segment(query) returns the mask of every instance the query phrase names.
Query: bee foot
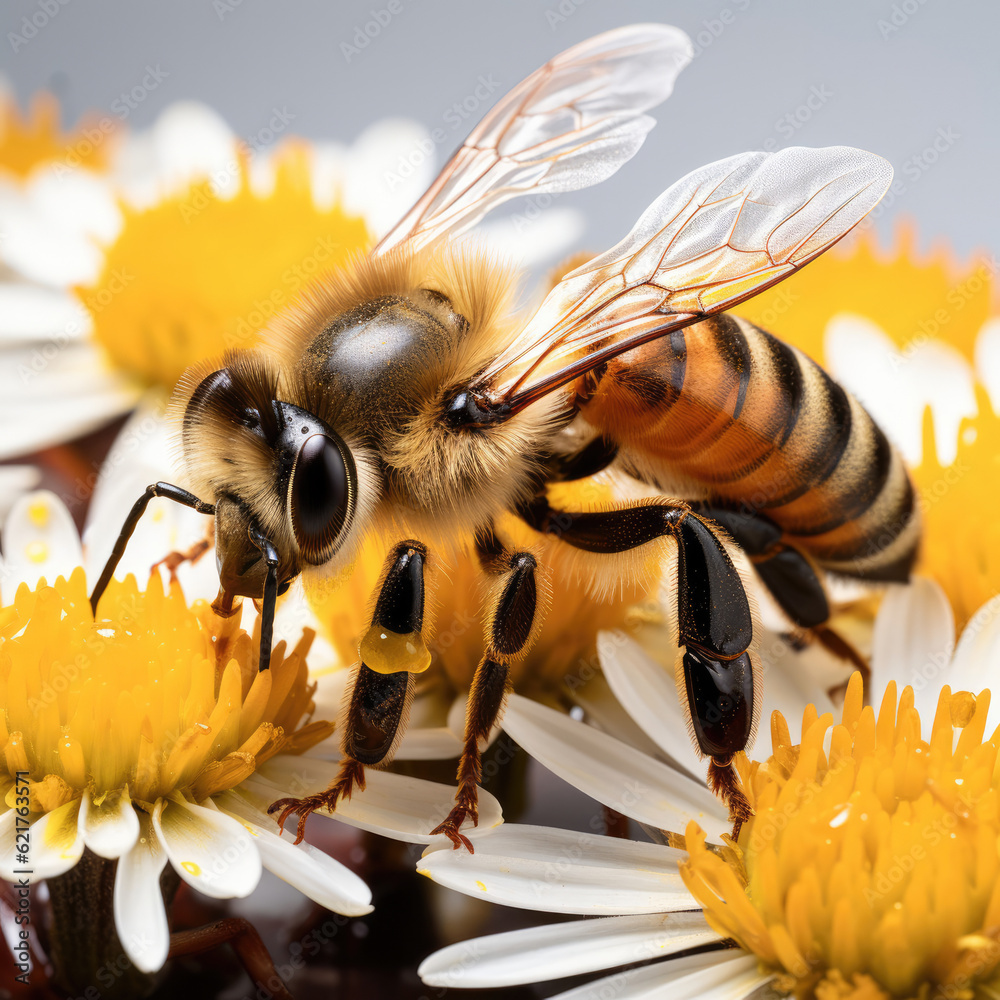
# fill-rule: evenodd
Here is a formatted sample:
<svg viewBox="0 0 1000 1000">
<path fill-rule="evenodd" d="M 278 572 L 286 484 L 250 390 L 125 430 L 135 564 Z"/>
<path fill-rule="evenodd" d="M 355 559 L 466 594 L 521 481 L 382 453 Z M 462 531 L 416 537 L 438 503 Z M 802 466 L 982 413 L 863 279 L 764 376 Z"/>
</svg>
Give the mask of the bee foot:
<svg viewBox="0 0 1000 1000">
<path fill-rule="evenodd" d="M 478 824 L 478 816 L 475 810 L 471 810 L 462 805 L 456 805 L 451 811 L 444 821 L 431 831 L 431 836 L 443 835 L 449 837 L 455 850 L 463 846 L 468 850 L 470 854 L 474 854 L 474 848 L 470 840 L 460 832 L 460 828 L 467 818 L 471 818 L 474 826 Z"/>
</svg>

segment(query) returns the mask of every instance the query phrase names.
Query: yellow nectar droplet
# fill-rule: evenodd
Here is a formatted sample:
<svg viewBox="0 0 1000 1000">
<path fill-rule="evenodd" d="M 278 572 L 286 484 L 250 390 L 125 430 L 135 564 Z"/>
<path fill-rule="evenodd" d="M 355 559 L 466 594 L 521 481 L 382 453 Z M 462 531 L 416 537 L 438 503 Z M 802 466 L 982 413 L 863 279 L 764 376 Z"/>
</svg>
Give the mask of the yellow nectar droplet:
<svg viewBox="0 0 1000 1000">
<path fill-rule="evenodd" d="M 36 564 L 44 563 L 49 558 L 49 547 L 47 543 L 37 539 L 30 542 L 25 549 L 25 554 L 30 561 Z"/>
<path fill-rule="evenodd" d="M 189 861 L 183 861 L 181 864 L 185 871 L 186 871 L 194 877 L 198 877 L 201 873 L 201 868 L 197 863 Z"/>
<path fill-rule="evenodd" d="M 419 673 L 425 671 L 431 663 L 431 655 L 418 632 L 400 634 L 373 625 L 362 639 L 359 650 L 362 661 L 371 669 L 384 674 L 403 672 Z"/>
<path fill-rule="evenodd" d="M 40 528 L 45 528 L 48 524 L 50 516 L 50 509 L 48 503 L 43 500 L 36 500 L 29 505 L 27 511 L 29 519 L 34 525 Z"/>
<path fill-rule="evenodd" d="M 976 698 L 970 691 L 960 691 L 953 694 L 950 703 L 950 713 L 952 725 L 957 728 L 964 728 L 972 720 L 976 707 Z"/>
</svg>

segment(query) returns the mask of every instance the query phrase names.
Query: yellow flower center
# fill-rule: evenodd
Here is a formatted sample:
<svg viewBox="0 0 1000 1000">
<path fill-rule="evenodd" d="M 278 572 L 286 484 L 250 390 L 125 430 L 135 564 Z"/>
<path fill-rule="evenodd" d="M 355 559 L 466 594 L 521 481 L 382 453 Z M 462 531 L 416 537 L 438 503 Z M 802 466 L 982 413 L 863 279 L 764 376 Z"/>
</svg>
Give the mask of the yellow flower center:
<svg viewBox="0 0 1000 1000">
<path fill-rule="evenodd" d="M 705 846 L 705 834 L 693 823 L 686 833 L 689 860 L 681 867 L 684 879 L 716 931 L 734 939 L 778 974 L 778 987 L 801 998 L 866 1000 L 995 997 L 1000 981 L 1000 773 L 996 771 L 999 731 L 983 742 L 990 693 L 941 692 L 929 742 L 922 740 L 911 687 L 897 700 L 895 683 L 889 684 L 877 718 L 871 707 L 864 707 L 860 674 L 850 681 L 840 725 L 808 706 L 803 719 L 801 743 L 793 746 L 785 720 L 776 712 L 771 720 L 773 755 L 764 763 L 736 760 L 755 814 L 734 842 L 716 853 Z"/>
<path fill-rule="evenodd" d="M 95 170 L 104 170 L 111 149 L 121 130 L 119 121 L 114 118 L 89 116 L 79 122 L 76 128 L 64 134 L 59 126 L 60 110 L 58 101 L 50 93 L 40 92 L 33 97 L 30 111 L 23 116 L 12 98 L 0 97 L 0 172 L 7 171 L 21 178 L 26 177 L 39 166 L 59 163 L 69 168 L 82 167 Z"/>
<path fill-rule="evenodd" d="M 158 575 L 142 593 L 131 577 L 124 582 L 112 581 L 99 606 L 96 623 L 90 611 L 83 569 L 76 569 L 68 581 L 60 577 L 54 586 L 20 587 L 11 606 L 0 609 L 0 783 L 10 805 L 16 771 L 28 774 L 31 809 L 48 812 L 90 790 L 95 798 L 127 788 L 132 800 L 147 805 L 176 791 L 197 802 L 235 786 L 276 753 L 298 753 L 330 735 L 332 723 L 318 722 L 297 726 L 311 707 L 314 685 L 309 685 L 305 657 L 313 636 L 309 632 L 289 654 L 281 643 L 275 648 L 269 672 L 257 673 L 255 639 L 239 628 L 239 616 L 220 620 L 203 601 L 189 608 L 178 585 L 165 594 Z"/>
<path fill-rule="evenodd" d="M 144 211 L 123 206 L 124 226 L 116 242 L 107 249 L 103 271 L 95 286 L 76 289 L 93 318 L 95 338 L 106 348 L 114 364 L 146 382 L 171 388 L 186 368 L 227 348 L 253 346 L 258 331 L 286 306 L 309 281 L 369 246 L 371 237 L 362 218 L 347 215 L 338 205 L 322 210 L 314 204 L 307 151 L 300 145 L 288 144 L 278 161 L 273 191 L 261 195 L 250 186 L 246 163 L 233 164 L 241 186 L 233 198 L 216 195 L 208 182 L 198 183 Z"/>
</svg>

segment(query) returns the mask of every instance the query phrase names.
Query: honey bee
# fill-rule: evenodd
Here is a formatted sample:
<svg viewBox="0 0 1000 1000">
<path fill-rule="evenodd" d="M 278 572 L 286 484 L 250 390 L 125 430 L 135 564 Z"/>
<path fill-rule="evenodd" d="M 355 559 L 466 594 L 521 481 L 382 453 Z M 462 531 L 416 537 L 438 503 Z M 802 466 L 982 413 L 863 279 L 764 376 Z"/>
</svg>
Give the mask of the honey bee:
<svg viewBox="0 0 1000 1000">
<path fill-rule="evenodd" d="M 501 715 L 512 669 L 534 642 L 549 597 L 543 565 L 564 559 L 599 591 L 657 567 L 676 606 L 677 684 L 696 749 L 709 760 L 709 779 L 739 825 L 750 813 L 731 762 L 753 739 L 761 700 L 752 605 L 739 548 L 792 623 L 820 631 L 831 613 L 823 583 L 826 571 L 870 581 L 906 581 L 920 535 L 912 485 L 900 457 L 862 407 L 813 361 L 765 331 L 724 311 L 795 272 L 843 237 L 877 204 L 891 182 L 891 166 L 876 155 L 846 147 L 742 153 L 701 167 L 667 188 L 617 246 L 566 274 L 526 321 L 514 307 L 512 275 L 487 255 L 456 240 L 491 209 L 515 197 L 581 188 L 607 178 L 637 151 L 653 122 L 644 112 L 666 98 L 692 50 L 683 32 L 658 24 L 612 30 L 569 49 L 528 77 L 490 111 L 403 220 L 369 253 L 321 279 L 251 347 L 189 370 L 174 392 L 189 488 L 154 483 L 134 505 L 92 598 L 94 608 L 150 498 L 166 496 L 214 517 L 221 615 L 242 595 L 262 602 L 259 669 L 268 669 L 276 597 L 301 573 L 307 589 L 343 580 L 366 537 L 380 538 L 388 551 L 340 721 L 343 756 L 338 774 L 324 793 L 272 804 L 281 824 L 297 812 L 299 840 L 308 814 L 364 787 L 364 768 L 387 765 L 404 728 L 416 678 L 426 667 L 441 553 L 460 551 L 477 560 L 486 579 L 485 650 L 470 687 L 455 807 L 435 832 L 472 849 L 461 828 L 476 821 L 481 742 Z M 552 504 L 549 486 L 601 473 L 643 483 L 654 496 L 591 510 L 563 510 Z M 530 535 L 531 544 L 513 543 L 499 525 L 513 516 Z"/>
</svg>

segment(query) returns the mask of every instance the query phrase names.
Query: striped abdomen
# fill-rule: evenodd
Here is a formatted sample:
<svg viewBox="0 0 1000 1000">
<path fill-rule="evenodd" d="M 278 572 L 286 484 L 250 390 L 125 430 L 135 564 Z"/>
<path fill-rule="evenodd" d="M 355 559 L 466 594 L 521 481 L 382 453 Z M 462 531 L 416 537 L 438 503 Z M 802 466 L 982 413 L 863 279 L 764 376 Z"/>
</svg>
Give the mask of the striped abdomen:
<svg viewBox="0 0 1000 1000">
<path fill-rule="evenodd" d="M 586 420 L 619 445 L 623 460 L 643 479 L 693 498 L 706 499 L 750 513 L 762 513 L 781 528 L 789 542 L 801 548 L 827 569 L 873 580 L 907 580 L 920 536 L 913 487 L 900 456 L 860 404 L 804 354 L 744 320 L 723 314 L 621 355 L 591 376 L 592 389 L 582 411 Z"/>
</svg>

